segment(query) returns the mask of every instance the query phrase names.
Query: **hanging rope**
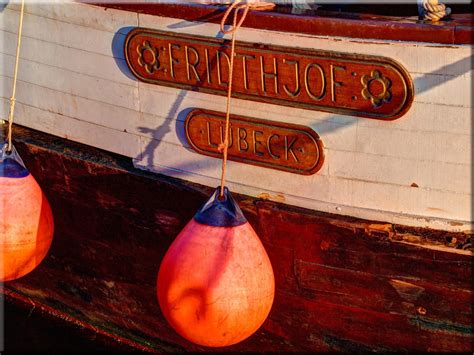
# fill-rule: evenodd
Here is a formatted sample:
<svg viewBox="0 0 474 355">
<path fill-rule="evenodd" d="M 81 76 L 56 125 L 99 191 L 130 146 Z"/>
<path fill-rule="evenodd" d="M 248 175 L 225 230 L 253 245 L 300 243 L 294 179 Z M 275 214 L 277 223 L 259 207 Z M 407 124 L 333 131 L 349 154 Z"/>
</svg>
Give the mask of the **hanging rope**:
<svg viewBox="0 0 474 355">
<path fill-rule="evenodd" d="M 222 19 L 220 26 L 221 32 L 225 34 L 232 34 L 231 45 L 231 52 L 229 68 L 229 75 L 227 95 L 226 109 L 225 138 L 218 147 L 219 152 L 223 153 L 221 180 L 220 196 L 224 197 L 224 192 L 226 169 L 229 139 L 230 117 L 230 105 L 232 89 L 233 73 L 235 50 L 235 45 L 236 33 L 237 31 L 243 23 L 250 9 L 259 10 L 265 10 L 272 9 L 275 5 L 271 3 L 261 2 L 257 0 L 242 2 L 241 0 L 236 0 L 226 11 Z M 234 10 L 233 24 L 229 29 L 225 30 L 225 23 L 232 12 Z M 243 10 L 243 13 L 239 21 L 237 21 L 239 10 Z"/>
<path fill-rule="evenodd" d="M 10 109 L 8 123 L 7 150 L 6 150 L 9 154 L 12 150 L 12 136 L 14 113 L 15 106 L 16 88 L 19 62 L 21 41 L 21 37 L 23 24 L 24 8 L 24 0 L 21 0 L 21 8 L 19 24 L 17 45 L 16 54 L 16 59 L 14 72 L 13 85 L 12 95 L 10 99 Z"/>
<path fill-rule="evenodd" d="M 447 16 L 451 13 L 451 9 L 444 4 L 438 2 L 438 0 L 421 0 L 420 15 L 424 20 L 429 21 L 436 22 L 443 18 L 443 17 Z"/>
</svg>

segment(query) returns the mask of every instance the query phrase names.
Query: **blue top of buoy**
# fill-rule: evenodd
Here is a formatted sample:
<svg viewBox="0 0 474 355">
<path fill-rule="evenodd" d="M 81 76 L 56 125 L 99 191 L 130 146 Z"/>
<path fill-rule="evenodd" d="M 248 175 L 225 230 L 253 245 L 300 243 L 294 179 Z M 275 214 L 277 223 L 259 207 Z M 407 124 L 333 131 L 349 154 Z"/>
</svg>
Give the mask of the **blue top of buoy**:
<svg viewBox="0 0 474 355">
<path fill-rule="evenodd" d="M 15 178 L 20 178 L 25 177 L 29 175 L 29 171 L 17 161 L 11 158 L 7 158 L 0 162 L 0 177 Z"/>
<path fill-rule="evenodd" d="M 223 227 L 235 227 L 246 223 L 247 221 L 240 208 L 232 196 L 229 190 L 225 187 L 224 190 L 224 196 L 220 199 L 220 187 L 219 186 L 211 197 L 201 208 L 194 217 L 194 220 L 204 225 Z"/>
</svg>

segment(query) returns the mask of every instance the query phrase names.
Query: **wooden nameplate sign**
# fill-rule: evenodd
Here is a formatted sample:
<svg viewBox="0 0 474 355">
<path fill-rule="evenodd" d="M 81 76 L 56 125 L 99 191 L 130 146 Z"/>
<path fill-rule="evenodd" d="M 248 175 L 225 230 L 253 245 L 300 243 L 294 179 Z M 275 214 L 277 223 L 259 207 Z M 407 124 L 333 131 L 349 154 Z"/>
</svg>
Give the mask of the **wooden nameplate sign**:
<svg viewBox="0 0 474 355">
<path fill-rule="evenodd" d="M 324 160 L 323 145 L 318 135 L 310 128 L 305 126 L 231 115 L 230 120 L 228 159 L 239 162 L 256 165 L 299 174 L 308 175 L 313 174 L 321 168 Z M 218 151 L 218 144 L 224 140 L 225 122 L 225 114 L 208 110 L 194 109 L 187 116 L 185 123 L 185 135 L 190 146 L 198 153 L 217 158 L 222 158 L 222 153 Z"/>
<path fill-rule="evenodd" d="M 407 71 L 398 63 L 391 59 L 383 57 L 288 47 L 236 42 L 236 53 L 233 82 L 233 97 L 286 106 L 385 120 L 395 119 L 407 112 L 413 100 L 413 83 Z M 230 56 L 230 43 L 226 40 L 172 33 L 148 29 L 136 28 L 128 34 L 125 43 L 125 57 L 130 70 L 139 80 L 150 83 L 225 96 L 227 91 Z"/>
</svg>

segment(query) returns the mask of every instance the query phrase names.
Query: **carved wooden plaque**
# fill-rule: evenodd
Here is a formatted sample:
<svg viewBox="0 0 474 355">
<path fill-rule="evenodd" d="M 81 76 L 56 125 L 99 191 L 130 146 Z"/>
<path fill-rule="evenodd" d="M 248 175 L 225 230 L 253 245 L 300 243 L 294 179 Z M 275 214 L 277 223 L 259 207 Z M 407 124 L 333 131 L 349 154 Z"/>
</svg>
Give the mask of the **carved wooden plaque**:
<svg viewBox="0 0 474 355">
<path fill-rule="evenodd" d="M 229 140 L 228 159 L 240 162 L 306 175 L 315 174 L 321 167 L 324 160 L 323 145 L 318 135 L 310 128 L 305 126 L 231 115 L 229 134 Z M 187 140 L 193 149 L 199 153 L 213 157 L 222 158 L 222 153 L 218 151 L 218 145 L 224 140 L 225 128 L 225 114 L 207 110 L 194 109 L 188 115 L 185 122 L 185 132 Z"/>
<path fill-rule="evenodd" d="M 407 71 L 399 64 L 390 58 L 287 47 L 237 42 L 233 82 L 233 97 L 281 105 L 378 119 L 391 120 L 402 116 L 409 108 L 413 100 L 413 84 Z M 136 28 L 128 34 L 125 44 L 125 57 L 131 71 L 139 80 L 156 84 L 220 95 L 226 95 L 229 77 L 230 47 L 229 41 L 197 36 L 178 34 L 140 28 Z"/>
</svg>

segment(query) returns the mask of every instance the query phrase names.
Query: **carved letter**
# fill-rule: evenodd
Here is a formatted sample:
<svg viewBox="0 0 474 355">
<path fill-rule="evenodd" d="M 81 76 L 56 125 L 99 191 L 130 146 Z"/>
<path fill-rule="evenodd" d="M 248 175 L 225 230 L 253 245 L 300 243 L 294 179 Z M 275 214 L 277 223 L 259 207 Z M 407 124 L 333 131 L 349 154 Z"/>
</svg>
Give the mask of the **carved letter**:
<svg viewBox="0 0 474 355">
<path fill-rule="evenodd" d="M 195 48 L 191 47 L 185 46 L 185 55 L 186 63 L 187 77 L 188 81 L 191 80 L 190 75 L 190 71 L 192 70 L 195 76 L 197 81 L 200 82 L 201 80 L 198 73 L 196 69 L 196 67 L 199 63 L 199 54 Z M 189 60 L 189 53 L 190 51 L 194 53 L 195 59 L 194 63 L 190 63 Z"/>
<path fill-rule="evenodd" d="M 247 59 L 255 59 L 255 57 L 254 55 L 242 54 L 236 54 L 236 57 L 240 57 L 242 58 L 242 62 L 243 78 L 244 86 L 245 90 L 248 90 L 248 76 Z"/>
<path fill-rule="evenodd" d="M 172 49 L 174 48 L 179 49 L 180 47 L 180 45 L 168 43 L 169 53 L 169 58 L 170 70 L 170 74 L 172 78 L 175 78 L 174 71 L 174 64 L 179 64 L 179 61 L 172 56 Z"/>
<path fill-rule="evenodd" d="M 344 83 L 335 81 L 335 71 L 338 70 L 342 71 L 343 70 L 347 70 L 344 68 L 346 67 L 330 65 L 331 73 L 331 93 L 332 101 L 335 102 L 336 102 L 336 87 L 339 87 L 343 85 L 343 84 Z"/>
<path fill-rule="evenodd" d="M 210 147 L 217 148 L 218 146 L 218 144 L 212 143 L 211 138 L 211 126 L 210 122 L 207 122 L 207 130 L 208 144 Z"/>
<path fill-rule="evenodd" d="M 264 156 L 264 153 L 257 150 L 257 145 L 262 145 L 262 142 L 257 140 L 257 135 L 263 135 L 263 132 L 254 130 L 253 133 L 253 150 L 255 155 L 260 156 Z"/>
<path fill-rule="evenodd" d="M 229 56 L 225 53 L 223 52 L 217 51 L 217 68 L 218 80 L 218 84 L 221 86 L 228 86 L 228 80 L 227 82 L 223 82 L 222 80 L 221 67 L 221 54 L 227 59 L 228 69 L 228 74 L 230 71 L 230 60 Z"/>
<path fill-rule="evenodd" d="M 228 140 L 229 140 L 228 144 L 228 148 L 231 148 L 233 144 L 233 139 L 232 128 L 233 127 L 229 126 L 229 133 Z M 220 134 L 221 142 L 224 142 L 225 138 L 225 125 L 221 125 L 220 128 Z"/>
<path fill-rule="evenodd" d="M 249 146 L 246 140 L 247 135 L 247 131 L 243 128 L 238 128 L 238 136 L 237 134 L 238 142 L 238 146 L 239 152 L 246 151 L 244 152 L 248 151 Z M 245 143 L 245 148 L 242 147 L 242 142 Z"/>
<path fill-rule="evenodd" d="M 319 101 L 323 99 L 325 95 L 326 87 L 326 82 L 324 74 L 324 72 L 321 66 L 315 63 L 311 63 L 306 66 L 305 71 L 304 80 L 306 91 L 309 97 L 313 99 L 314 100 Z M 310 88 L 309 83 L 310 72 L 312 68 L 314 68 L 318 69 L 321 79 L 321 89 L 319 95 L 314 95 L 314 93 L 312 93 Z"/>
<path fill-rule="evenodd" d="M 261 86 L 264 93 L 266 93 L 266 88 L 265 79 L 268 78 L 273 78 L 274 80 L 274 89 L 275 93 L 279 94 L 278 87 L 278 80 L 277 65 L 276 58 L 273 58 L 273 72 L 268 73 L 264 71 L 264 61 L 263 56 L 260 56 L 260 60 L 261 78 Z"/>
<path fill-rule="evenodd" d="M 286 160 L 289 160 L 288 153 L 292 153 L 291 154 L 296 162 L 298 162 L 299 161 L 296 156 L 292 148 L 297 139 L 297 137 L 294 137 L 288 144 L 288 136 L 285 136 L 285 156 Z"/>
<path fill-rule="evenodd" d="M 286 93 L 291 97 L 295 97 L 299 95 L 300 91 L 299 69 L 299 62 L 297 61 L 288 61 L 285 59 L 283 59 L 283 63 L 286 63 L 291 65 L 295 65 L 295 89 L 293 92 L 289 90 L 286 84 L 283 87 Z"/>
<path fill-rule="evenodd" d="M 271 157 L 276 160 L 280 158 L 280 155 L 278 155 L 274 154 L 271 148 L 272 140 L 274 138 L 279 138 L 281 137 L 277 134 L 273 134 L 268 137 L 267 142 L 268 151 Z"/>
<path fill-rule="evenodd" d="M 209 52 L 207 48 L 205 48 L 205 53 L 206 69 L 207 81 L 210 85 L 211 83 L 211 71 L 209 59 Z"/>
</svg>

